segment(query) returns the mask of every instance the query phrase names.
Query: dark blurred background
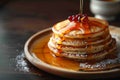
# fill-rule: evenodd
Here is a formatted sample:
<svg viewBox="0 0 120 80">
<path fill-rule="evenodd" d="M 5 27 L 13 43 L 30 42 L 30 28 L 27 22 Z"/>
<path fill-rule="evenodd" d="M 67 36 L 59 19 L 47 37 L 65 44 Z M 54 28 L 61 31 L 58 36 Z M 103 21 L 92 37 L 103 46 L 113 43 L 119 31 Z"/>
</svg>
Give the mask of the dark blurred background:
<svg viewBox="0 0 120 80">
<path fill-rule="evenodd" d="M 79 12 L 79 0 L 0 0 L 0 12 L 3 12 L 3 10 L 5 15 L 5 11 L 10 18 L 10 16 L 12 17 L 16 17 L 14 16 L 21 17 L 33 17 L 42 18 L 48 20 L 48 21 L 44 23 L 43 21 L 40 22 L 43 22 L 44 26 L 51 25 L 59 21 L 66 19 L 69 15 L 78 14 Z M 90 3 L 90 0 L 84 0 L 84 13 L 86 13 L 90 16 L 94 16 L 91 12 L 89 7 Z M 119 21 L 120 23 L 119 17 L 118 15 L 118 18 L 114 21 L 112 21 L 113 23 L 110 22 L 110 25 L 120 26 L 116 23 Z"/>
<path fill-rule="evenodd" d="M 0 7 L 1 9 L 4 8 L 4 10 L 8 11 L 8 14 L 14 16 L 29 16 L 33 17 L 34 16 L 38 17 L 42 17 L 51 21 L 50 23 L 52 22 L 53 25 L 52 18 L 53 18 L 57 20 L 56 22 L 60 21 L 67 18 L 70 15 L 74 14 L 78 14 L 79 12 L 79 0 L 1 0 L 0 3 Z M 90 11 L 89 10 L 89 4 L 90 0 L 86 0 L 86 3 L 84 0 L 84 12 L 90 15 L 91 15 Z M 50 17 L 47 17 L 48 16 Z"/>
</svg>

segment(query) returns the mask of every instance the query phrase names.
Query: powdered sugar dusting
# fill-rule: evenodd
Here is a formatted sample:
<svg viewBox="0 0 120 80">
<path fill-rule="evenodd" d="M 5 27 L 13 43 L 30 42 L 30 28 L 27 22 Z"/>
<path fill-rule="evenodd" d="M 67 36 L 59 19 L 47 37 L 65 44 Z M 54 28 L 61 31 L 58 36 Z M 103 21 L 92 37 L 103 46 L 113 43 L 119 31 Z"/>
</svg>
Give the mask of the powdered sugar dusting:
<svg viewBox="0 0 120 80">
<path fill-rule="evenodd" d="M 107 65 L 118 64 L 120 63 L 120 56 L 118 58 L 115 59 L 107 59 L 107 60 L 103 60 L 104 61 L 98 62 L 98 63 L 92 64 L 92 65 L 88 63 L 80 63 L 80 66 L 81 68 L 92 68 L 93 69 L 93 68 L 106 68 L 107 67 Z M 120 54 L 119 54 L 120 55 Z"/>
<path fill-rule="evenodd" d="M 29 68 L 27 62 L 26 62 L 24 53 L 22 53 L 15 58 L 16 62 L 16 66 L 19 71 L 28 72 L 29 72 Z"/>
<path fill-rule="evenodd" d="M 90 64 L 86 62 L 87 63 L 80 63 L 80 67 L 83 68 L 91 69 L 95 68 L 99 69 L 106 68 L 108 64 L 109 65 L 116 64 L 120 64 L 120 37 L 119 37 L 116 35 L 112 35 L 112 37 L 116 39 L 117 43 L 117 57 L 114 59 L 106 59 L 99 62 L 98 63 Z"/>
</svg>

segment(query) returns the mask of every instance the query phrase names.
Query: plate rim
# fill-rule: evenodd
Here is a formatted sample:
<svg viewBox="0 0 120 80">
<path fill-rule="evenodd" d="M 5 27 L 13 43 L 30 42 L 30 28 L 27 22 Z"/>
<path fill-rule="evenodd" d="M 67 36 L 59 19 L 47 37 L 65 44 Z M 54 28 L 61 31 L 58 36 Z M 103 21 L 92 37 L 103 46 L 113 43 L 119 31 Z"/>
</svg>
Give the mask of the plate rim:
<svg viewBox="0 0 120 80">
<path fill-rule="evenodd" d="M 32 39 L 34 39 L 41 34 L 46 32 L 51 31 L 52 33 L 51 28 L 47 28 L 45 29 L 40 31 L 34 34 L 29 38 L 28 39 L 25 44 L 24 46 L 24 50 L 25 56 L 30 63 L 31 63 L 36 67 L 40 69 L 49 73 L 51 73 L 62 77 L 71 78 L 79 79 L 79 77 L 84 76 L 82 77 L 83 79 L 85 75 L 93 75 L 90 77 L 90 76 L 86 78 L 91 78 L 92 78 L 94 74 L 96 77 L 97 74 L 101 76 L 99 77 L 102 78 L 105 76 L 102 74 L 109 74 L 108 77 L 110 77 L 110 75 L 115 73 L 120 72 L 120 69 L 116 69 L 101 71 L 87 72 L 77 71 L 71 70 L 58 67 L 48 64 L 41 60 L 37 58 L 34 54 L 29 51 L 30 42 L 32 44 L 31 42 L 35 40 Z M 112 28 L 115 26 L 111 26 Z M 57 74 L 55 73 L 58 72 Z M 71 76 L 68 75 L 73 75 Z"/>
</svg>

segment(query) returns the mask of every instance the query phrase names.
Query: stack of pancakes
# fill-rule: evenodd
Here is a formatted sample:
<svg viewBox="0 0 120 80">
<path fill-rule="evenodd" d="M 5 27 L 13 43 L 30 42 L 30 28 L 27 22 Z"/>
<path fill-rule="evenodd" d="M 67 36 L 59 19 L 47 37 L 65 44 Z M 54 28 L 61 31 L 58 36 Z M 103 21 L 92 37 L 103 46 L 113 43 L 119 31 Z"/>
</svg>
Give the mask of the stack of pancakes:
<svg viewBox="0 0 120 80">
<path fill-rule="evenodd" d="M 112 54 L 116 51 L 116 42 L 114 38 L 112 38 L 109 32 L 108 23 L 106 21 L 98 19 L 91 17 L 87 18 L 89 19 L 89 33 L 86 32 L 85 29 L 81 28 L 78 30 L 67 30 L 66 27 L 74 26 L 77 24 L 74 21 L 72 22 L 68 20 L 63 21 L 56 24 L 52 27 L 53 34 L 48 43 L 48 46 L 50 50 L 51 50 L 53 54 L 60 57 L 64 57 L 77 60 L 83 61 L 100 60 L 101 60 L 107 56 L 107 55 Z M 79 26 L 82 26 L 80 23 Z"/>
</svg>

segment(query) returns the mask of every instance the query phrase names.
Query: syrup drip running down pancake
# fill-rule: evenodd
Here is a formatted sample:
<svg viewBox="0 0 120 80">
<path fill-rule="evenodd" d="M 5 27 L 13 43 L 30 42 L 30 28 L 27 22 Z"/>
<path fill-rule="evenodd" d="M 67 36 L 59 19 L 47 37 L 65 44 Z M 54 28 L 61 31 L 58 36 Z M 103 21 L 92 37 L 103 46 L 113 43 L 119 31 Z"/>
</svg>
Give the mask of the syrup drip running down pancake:
<svg viewBox="0 0 120 80">
<path fill-rule="evenodd" d="M 106 21 L 98 19 L 92 17 L 88 17 L 87 15 L 76 14 L 78 15 L 73 15 L 68 17 L 68 19 L 58 23 L 53 26 L 52 29 L 53 33 L 48 43 L 48 46 L 50 50 L 55 56 L 69 58 L 67 59 L 72 59 L 83 62 L 98 61 L 100 61 L 104 59 L 108 56 L 114 54 L 116 54 L 116 40 L 113 38 L 111 36 L 109 32 L 108 23 Z"/>
</svg>

